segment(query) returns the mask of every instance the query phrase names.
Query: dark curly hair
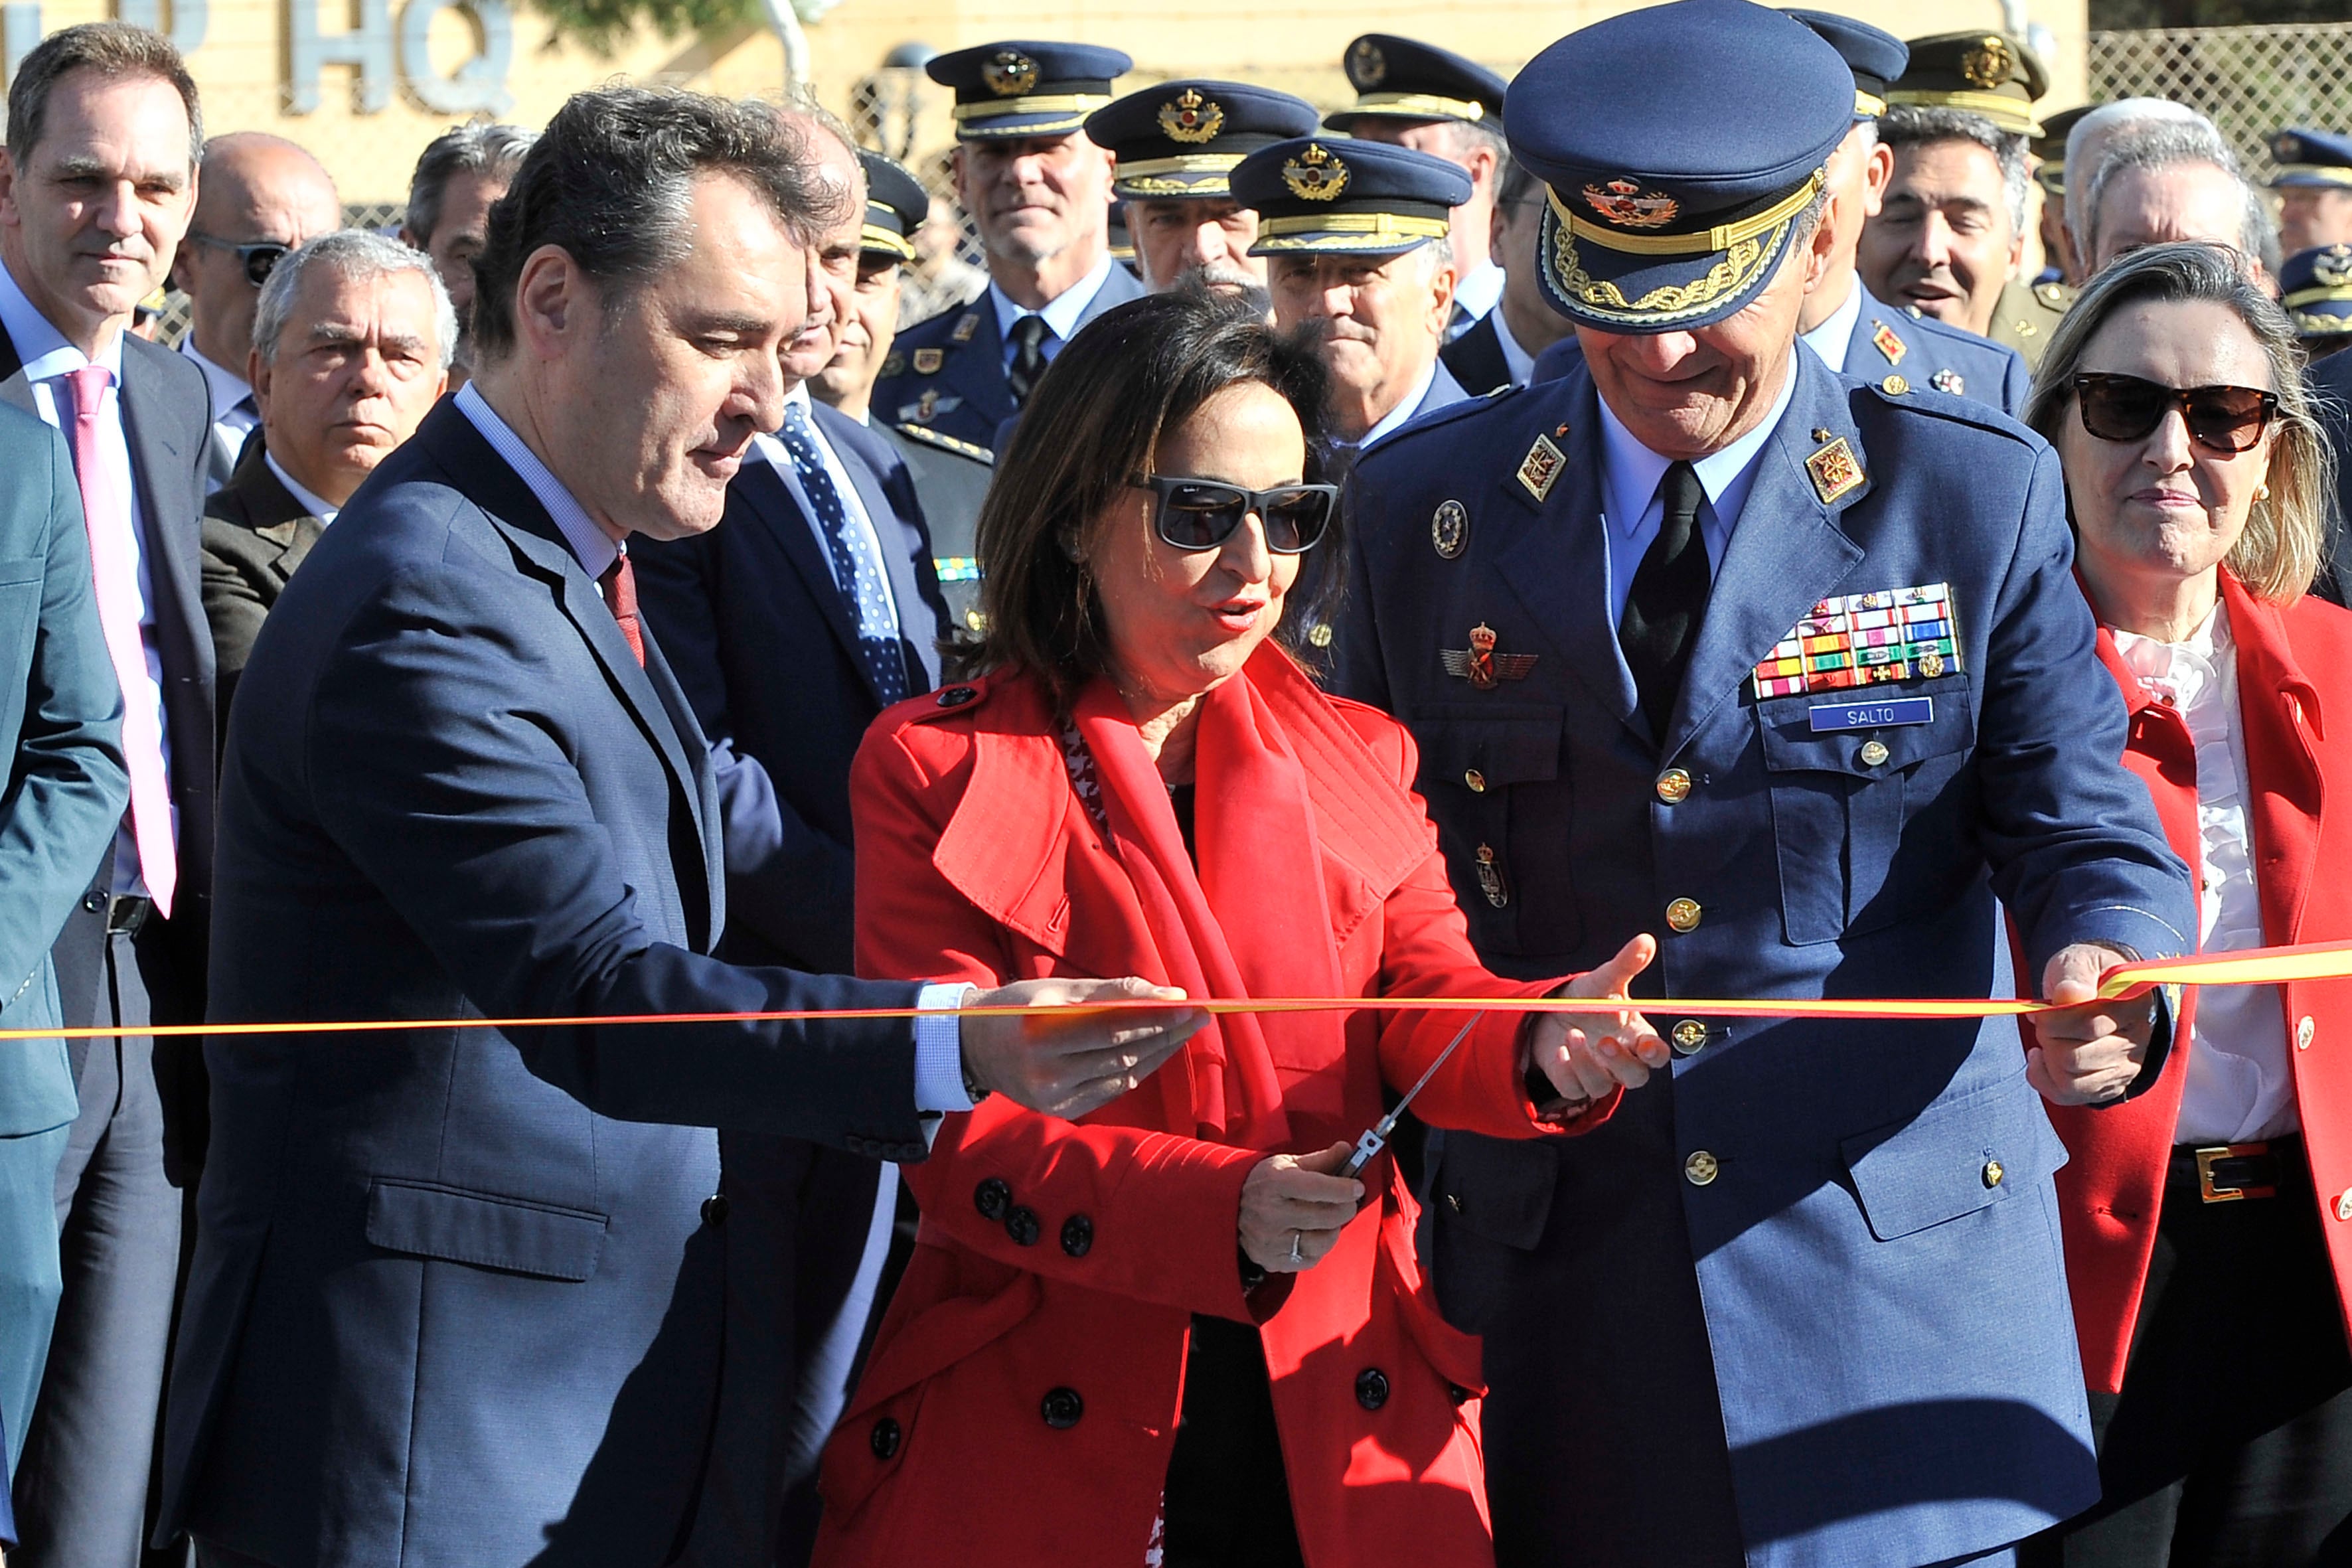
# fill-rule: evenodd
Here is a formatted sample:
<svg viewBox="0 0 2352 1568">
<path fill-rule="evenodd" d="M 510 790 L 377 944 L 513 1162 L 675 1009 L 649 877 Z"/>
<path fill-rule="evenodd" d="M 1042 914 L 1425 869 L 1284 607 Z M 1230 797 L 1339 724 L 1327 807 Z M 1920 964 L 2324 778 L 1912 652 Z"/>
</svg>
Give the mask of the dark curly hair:
<svg viewBox="0 0 2352 1568">
<path fill-rule="evenodd" d="M 1261 383 L 1283 397 L 1297 414 L 1311 453 L 1324 437 L 1326 375 L 1307 337 L 1278 332 L 1246 301 L 1209 289 L 1189 287 L 1137 300 L 1109 310 L 1077 333 L 1052 363 L 1025 404 L 1015 435 L 1000 458 L 976 526 L 983 629 L 949 643 L 950 667 L 963 676 L 1016 668 L 1037 672 L 1064 708 L 1108 661 L 1099 602 L 1090 568 L 1096 535 L 1131 476 L 1149 471 L 1160 439 L 1223 389 L 1242 383 Z M 1295 653 L 1344 582 L 1345 540 L 1337 514 L 1320 542 L 1305 555 L 1274 639 Z"/>
</svg>

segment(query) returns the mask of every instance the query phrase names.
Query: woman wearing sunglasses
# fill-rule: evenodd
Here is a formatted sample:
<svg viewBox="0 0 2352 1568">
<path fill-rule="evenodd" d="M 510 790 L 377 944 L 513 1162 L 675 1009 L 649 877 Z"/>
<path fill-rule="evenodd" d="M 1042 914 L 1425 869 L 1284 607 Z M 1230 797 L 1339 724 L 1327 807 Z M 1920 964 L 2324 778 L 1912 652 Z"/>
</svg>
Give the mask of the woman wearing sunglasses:
<svg viewBox="0 0 2352 1568">
<path fill-rule="evenodd" d="M 915 1562 L 951 1539 L 958 1560 L 981 1564 L 1279 1564 L 1385 1562 L 1399 1550 L 1448 1567 L 1490 1560 L 1477 1428 L 1480 1348 L 1441 1321 L 1413 1260 L 1414 1201 L 1385 1153 L 1349 1176 L 1350 1144 L 1433 1067 L 1412 1108 L 1431 1122 L 1528 1139 L 1589 1129 L 1667 1055 L 1640 1015 L 1601 1004 L 1574 1019 L 1420 1010 L 1224 1014 L 1166 1066 L 1094 1114 L 1068 1121 L 992 1100 L 943 1122 L 929 1160 L 906 1169 L 925 1216 L 917 1248 L 825 1462 L 821 1563 Z M 1145 973 L 1202 997 L 1536 995 L 1556 984 L 1501 981 L 1476 963 L 1412 781 L 1414 748 L 1393 720 L 1324 695 L 1297 663 L 1289 636 L 1340 576 L 1340 524 L 1331 487 L 1301 482 L 1324 395 L 1318 363 L 1237 301 L 1179 292 L 1125 304 L 1076 335 L 1034 392 L 979 520 L 985 632 L 961 652 L 971 679 L 880 717 L 855 769 L 858 963 L 863 973 L 963 978 Z M 1561 993 L 1616 1000 L 1653 948 L 1645 937 Z"/>
<path fill-rule="evenodd" d="M 2132 252 L 2093 280 L 2052 341 L 2026 414 L 2061 455 L 2078 546 L 2077 576 L 2100 624 L 2099 654 L 2133 714 L 2126 762 L 2147 782 L 2175 851 L 2200 872 L 2203 950 L 2352 939 L 2352 615 L 2305 594 L 2316 571 L 2330 459 L 2311 416 L 2293 326 L 2230 251 L 2179 243 Z M 2059 1175 L 2070 1279 L 2101 1459 L 2103 1502 L 2040 1546 L 2048 1563 L 2109 1565 L 2334 1562 L 2352 1527 L 2352 1381 L 2345 1304 L 2352 1300 L 2352 982 L 2207 989 L 2193 997 L 2153 1087 L 2114 1108 L 2051 1110 L 2074 1160 Z"/>
</svg>

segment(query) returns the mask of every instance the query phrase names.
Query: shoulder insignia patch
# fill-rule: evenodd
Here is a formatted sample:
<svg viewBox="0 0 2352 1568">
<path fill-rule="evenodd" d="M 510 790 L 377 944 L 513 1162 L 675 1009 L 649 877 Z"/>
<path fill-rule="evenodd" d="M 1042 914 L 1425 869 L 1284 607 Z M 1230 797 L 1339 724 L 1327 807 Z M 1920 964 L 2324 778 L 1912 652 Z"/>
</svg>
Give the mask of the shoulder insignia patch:
<svg viewBox="0 0 2352 1568">
<path fill-rule="evenodd" d="M 944 361 L 944 352 L 937 348 L 921 348 L 914 351 L 912 357 L 913 366 L 917 374 L 924 375 L 935 374 L 942 368 Z"/>
<path fill-rule="evenodd" d="M 981 463 L 992 466 L 994 455 L 991 449 L 912 422 L 898 422 L 892 426 L 901 434 L 923 445 L 948 451 Z"/>
<path fill-rule="evenodd" d="M 1517 469 L 1517 479 L 1537 502 L 1544 501 L 1564 466 L 1565 456 L 1548 436 L 1538 435 Z"/>
<path fill-rule="evenodd" d="M 1843 437 L 1837 437 L 1808 458 L 1805 466 L 1818 495 L 1824 506 L 1832 504 L 1864 485 L 1864 474 L 1851 447 Z"/>
<path fill-rule="evenodd" d="M 1948 367 L 1937 370 L 1930 377 L 1930 385 L 1937 391 L 1952 395 L 1965 395 L 1965 377 L 1958 372 Z"/>
<path fill-rule="evenodd" d="M 981 317 L 977 311 L 969 311 L 958 320 L 950 333 L 950 342 L 960 345 L 971 342 L 981 323 Z"/>
<path fill-rule="evenodd" d="M 1884 322 L 1875 322 L 1872 342 L 1891 367 L 1899 364 L 1907 352 L 1907 345 L 1895 331 Z"/>
</svg>

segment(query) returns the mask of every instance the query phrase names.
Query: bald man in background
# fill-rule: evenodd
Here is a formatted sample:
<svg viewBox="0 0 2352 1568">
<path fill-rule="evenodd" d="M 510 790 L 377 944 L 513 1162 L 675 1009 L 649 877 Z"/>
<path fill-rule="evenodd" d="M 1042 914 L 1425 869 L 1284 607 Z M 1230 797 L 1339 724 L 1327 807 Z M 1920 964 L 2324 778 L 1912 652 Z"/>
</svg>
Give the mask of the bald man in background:
<svg viewBox="0 0 2352 1568">
<path fill-rule="evenodd" d="M 341 203 L 333 181 L 312 153 L 289 140 L 261 132 L 233 132 L 211 138 L 205 145 L 194 216 L 174 265 L 173 281 L 189 296 L 192 324 L 179 349 L 203 371 L 213 400 L 213 436 L 206 456 L 206 494 L 227 483 L 247 437 L 260 421 L 246 371 L 261 285 L 280 258 L 310 238 L 341 227 Z"/>
</svg>

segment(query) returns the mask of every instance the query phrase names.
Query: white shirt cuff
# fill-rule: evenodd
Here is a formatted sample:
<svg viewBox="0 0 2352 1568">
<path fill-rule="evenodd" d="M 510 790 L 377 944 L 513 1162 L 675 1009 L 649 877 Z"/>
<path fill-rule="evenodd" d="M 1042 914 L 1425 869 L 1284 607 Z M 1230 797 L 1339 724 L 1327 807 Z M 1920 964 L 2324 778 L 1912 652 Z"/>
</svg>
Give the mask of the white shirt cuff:
<svg viewBox="0 0 2352 1568">
<path fill-rule="evenodd" d="M 970 1111 L 974 1106 L 964 1087 L 958 1013 L 970 988 L 961 983 L 924 984 L 919 993 L 916 1005 L 921 1016 L 913 1020 L 916 1108 L 919 1113 L 932 1114 Z"/>
</svg>

